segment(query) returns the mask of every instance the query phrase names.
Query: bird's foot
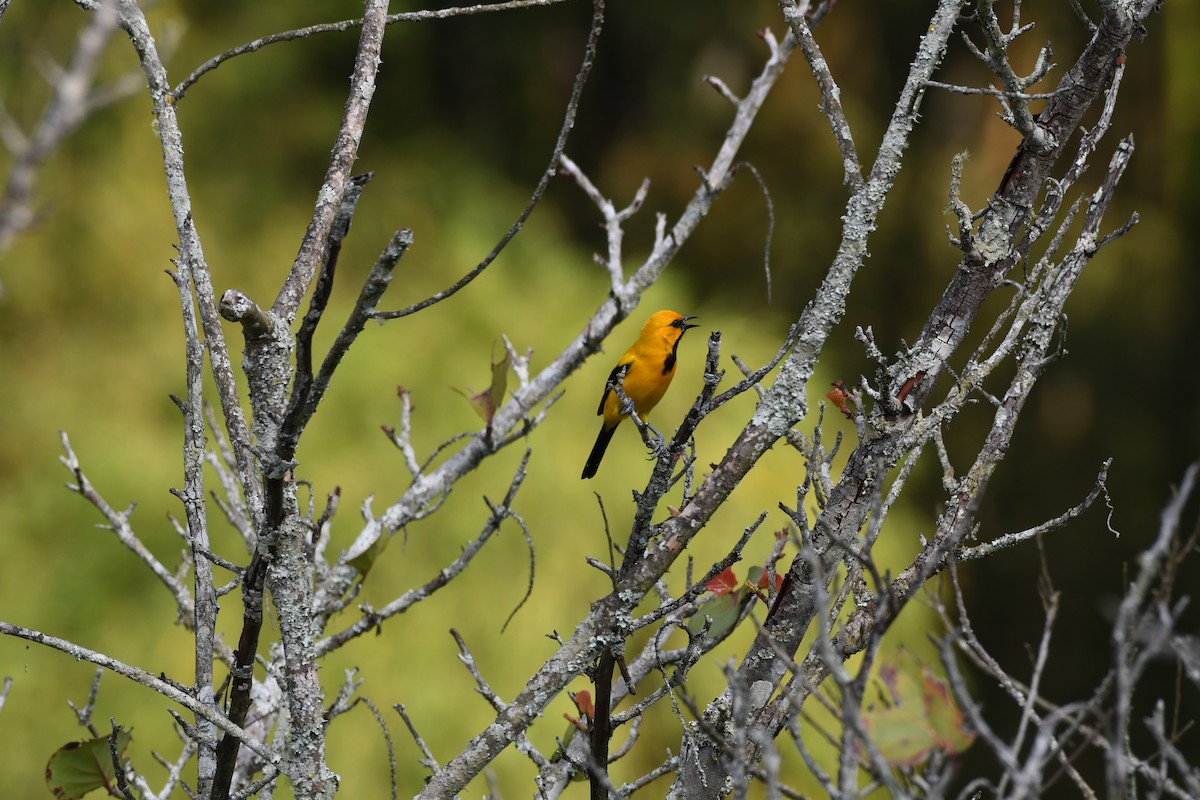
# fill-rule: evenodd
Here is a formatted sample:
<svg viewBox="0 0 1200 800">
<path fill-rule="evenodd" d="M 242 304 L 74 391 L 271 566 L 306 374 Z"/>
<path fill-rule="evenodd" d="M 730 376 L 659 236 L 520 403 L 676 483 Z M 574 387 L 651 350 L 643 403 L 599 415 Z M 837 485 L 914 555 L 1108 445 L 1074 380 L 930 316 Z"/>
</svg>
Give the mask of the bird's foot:
<svg viewBox="0 0 1200 800">
<path fill-rule="evenodd" d="M 642 432 L 644 442 L 648 449 L 648 460 L 655 460 L 666 452 L 667 448 L 667 443 L 664 436 L 651 425 L 645 422 Z"/>
</svg>

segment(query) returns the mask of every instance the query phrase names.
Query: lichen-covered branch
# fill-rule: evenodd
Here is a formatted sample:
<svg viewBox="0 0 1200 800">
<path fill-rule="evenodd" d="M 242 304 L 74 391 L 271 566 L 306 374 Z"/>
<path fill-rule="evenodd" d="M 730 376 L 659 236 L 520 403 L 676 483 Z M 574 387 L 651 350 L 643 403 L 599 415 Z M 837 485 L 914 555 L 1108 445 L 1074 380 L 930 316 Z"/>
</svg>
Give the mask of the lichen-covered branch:
<svg viewBox="0 0 1200 800">
<path fill-rule="evenodd" d="M 385 0 L 367 0 L 358 49 L 342 121 L 335 141 L 329 166 L 317 196 L 316 206 L 296 259 L 271 309 L 273 313 L 290 325 L 301 301 L 318 269 L 320 259 L 349 183 L 351 170 L 366 123 L 366 119 L 375 90 L 376 76 L 382 60 L 380 56 L 389 2 Z"/>
<path fill-rule="evenodd" d="M 0 621 L 0 634 L 19 638 L 58 650 L 78 660 L 90 662 L 147 687 L 209 721 L 228 735 L 235 737 L 268 763 L 278 763 L 280 757 L 259 740 L 228 720 L 224 715 L 196 699 L 175 684 L 103 654 L 42 632 Z"/>
</svg>

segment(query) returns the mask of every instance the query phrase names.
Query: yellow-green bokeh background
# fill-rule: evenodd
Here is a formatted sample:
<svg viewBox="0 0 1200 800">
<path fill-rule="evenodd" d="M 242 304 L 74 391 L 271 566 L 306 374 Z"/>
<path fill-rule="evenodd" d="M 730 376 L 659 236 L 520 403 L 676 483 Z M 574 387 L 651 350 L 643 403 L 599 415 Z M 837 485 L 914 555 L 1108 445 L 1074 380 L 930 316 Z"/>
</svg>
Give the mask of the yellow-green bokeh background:
<svg viewBox="0 0 1200 800">
<path fill-rule="evenodd" d="M 167 393 L 184 391 L 177 291 L 165 274 L 175 238 L 147 101 L 140 93 L 92 115 L 38 172 L 38 223 L 0 261 L 0 618 L 61 636 L 148 670 L 188 678 L 192 651 L 166 592 L 98 523 L 96 511 L 65 489 L 57 433 L 65 429 L 93 484 L 116 507 L 138 502 L 131 521 L 144 542 L 171 568 L 183 546 L 166 517 L 181 510 L 167 489 L 181 485 L 181 423 Z M 438 758 L 445 762 L 493 717 L 458 660 L 448 628 L 459 629 L 496 693 L 508 700 L 555 646 L 544 634 L 567 634 L 606 584 L 582 559 L 606 552 L 594 491 L 600 492 L 618 539 L 630 520 L 629 491 L 644 481 L 643 449 L 631 431 L 620 431 L 595 483 L 576 478 L 595 431 L 594 401 L 614 356 L 648 313 L 663 306 L 701 315 L 702 328 L 685 339 L 676 384 L 654 417 L 664 427 L 676 422 L 699 388 L 704 333 L 721 330 L 727 371 L 734 352 L 753 365 L 767 359 L 812 292 L 836 244 L 844 195 L 838 161 L 807 69 L 797 55 L 763 111 L 743 154 L 764 174 L 776 208 L 770 302 L 761 268 L 766 205 L 750 175 L 742 174 L 607 349 L 565 384 L 565 394 L 532 437 L 529 476 L 515 503 L 537 546 L 534 594 L 502 637 L 497 629 L 525 592 L 529 560 L 519 529 L 509 522 L 459 581 L 322 664 L 327 688 L 355 666 L 393 733 L 402 797 L 421 787 L 416 749 L 389 706 L 403 702 Z M 1125 91 L 1091 180 L 1119 135 L 1132 131 L 1139 146 L 1109 227 L 1136 208 L 1142 223 L 1095 260 L 1070 306 L 1070 353 L 1039 386 L 984 511 L 984 537 L 1030 526 L 1079 501 L 1103 458 L 1116 457 L 1110 485 L 1123 538 L 1114 542 L 1095 511 L 1049 541 L 1048 552 L 1074 622 L 1060 633 L 1063 660 L 1046 684 L 1063 699 L 1095 682 L 1108 656 L 1104 608 L 1121 589 L 1122 566 L 1145 542 L 1169 483 L 1198 452 L 1196 265 L 1197 10 L 1170 0 L 1129 55 Z M 440 290 L 484 255 L 515 218 L 545 164 L 581 50 L 591 7 L 578 1 L 559 8 L 389 28 L 378 90 L 356 170 L 375 170 L 342 255 L 332 306 L 317 339 L 327 346 L 375 256 L 397 226 L 416 234 L 384 304 L 396 308 Z M 489 358 L 503 333 L 541 368 L 606 296 L 607 277 L 590 256 L 605 247 L 594 211 L 570 182 L 557 179 L 523 232 L 477 282 L 434 310 L 363 332 L 301 446 L 299 471 L 319 496 L 342 487 L 331 552 L 353 541 L 366 500 L 377 515 L 408 485 L 408 472 L 378 426 L 398 424 L 397 384 L 413 392 L 415 441 L 420 454 L 479 422 L 452 387 L 486 386 Z M 218 291 L 233 287 L 269 303 L 296 253 L 338 122 L 357 35 L 350 31 L 275 46 L 230 62 L 198 83 L 179 106 L 197 225 Z M 711 71 L 742 92 L 763 58 L 756 29 L 783 30 L 774 3 L 611 2 L 601 53 L 567 152 L 618 202 L 647 175 L 653 182 L 645 210 L 628 225 L 627 263 L 646 253 L 656 211 L 676 215 L 696 186 L 692 165 L 708 163 L 729 120 L 729 106 L 698 79 Z M 987 100 L 930 93 L 911 151 L 813 390 L 868 371 L 852 327 L 871 324 L 885 352 L 912 338 L 957 261 L 943 234 L 948 160 L 969 148 L 964 198 L 978 208 L 994 188 L 1017 142 Z M 53 747 L 81 736 L 65 700 L 84 701 L 92 667 L 20 641 L 0 638 L 0 673 L 15 680 L 0 717 L 0 797 L 41 797 L 43 767 Z M 885 5 L 843 2 L 818 29 L 867 163 L 932 4 L 909 1 Z M 442 511 L 396 538 L 360 597 L 376 607 L 436 574 L 484 524 L 484 497 L 500 499 L 525 446 L 517 445 L 459 483 Z M 355 2 L 312 8 L 196 1 L 161 3 L 150 17 L 157 34 L 179 41 L 167 61 L 174 83 L 212 54 L 270 32 L 357 14 Z M 16 3 L 0 23 L 0 97 L 17 123 L 29 127 L 47 98 L 38 66 L 64 59 L 85 15 L 68 2 Z M 981 636 L 1016 670 L 1037 633 L 1036 558 L 1030 548 L 973 568 L 964 576 Z M 803 473 L 799 456 L 773 451 L 694 547 L 699 575 L 763 509 L 771 513 L 747 558 L 761 560 Z M 374 720 L 360 707 L 332 728 L 329 758 L 347 796 L 384 796 L 388 757 Z M 105 677 L 95 718 L 134 727 L 133 755 L 157 784 L 151 748 L 171 758 L 176 748 L 159 698 L 112 675 Z M 885 532 L 886 557 L 900 564 L 932 526 L 939 497 L 935 464 L 925 463 Z M 1025 3 L 1039 25 L 1033 47 L 1049 37 L 1065 68 L 1083 41 L 1077 22 L 1057 4 Z M 706 423 L 699 438 L 701 464 L 717 460 L 753 407 L 746 397 Z M 531 794 L 529 762 L 509 751 L 493 765 L 504 797 Z M 928 610 L 916 607 L 891 637 L 921 650 L 937 626 Z M 722 684 L 717 664 L 744 649 L 744 635 L 692 674 L 701 703 Z M 953 430 L 950 447 L 963 468 L 988 413 L 982 409 Z M 544 754 L 564 729 L 565 696 L 530 733 Z M 136 69 L 131 48 L 116 36 L 103 64 L 106 80 Z M 950 80 L 985 81 L 957 46 L 944 71 Z M 663 714 L 643 731 L 676 748 L 675 722 Z M 222 633 L 237 638 L 238 596 L 223 599 Z M 646 746 L 643 760 L 615 772 L 620 781 L 652 766 L 663 751 Z M 229 530 L 214 524 L 215 547 L 244 561 Z M 793 758 L 789 779 L 812 791 Z M 826 434 L 853 429 L 835 414 Z M 225 329 L 236 358 L 240 333 Z"/>
</svg>

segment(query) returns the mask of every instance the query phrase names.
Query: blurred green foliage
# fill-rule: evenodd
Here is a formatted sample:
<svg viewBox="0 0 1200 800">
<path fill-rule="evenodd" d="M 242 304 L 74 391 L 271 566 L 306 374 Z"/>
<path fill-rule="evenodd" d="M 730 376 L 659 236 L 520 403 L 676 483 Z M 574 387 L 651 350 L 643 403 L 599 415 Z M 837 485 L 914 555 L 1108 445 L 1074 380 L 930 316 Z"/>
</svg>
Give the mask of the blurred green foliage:
<svg viewBox="0 0 1200 800">
<path fill-rule="evenodd" d="M 117 508 L 136 501 L 132 522 L 145 543 L 171 568 L 184 547 L 167 518 L 182 512 L 167 490 L 181 484 L 181 420 L 167 393 L 184 391 L 177 291 L 166 275 L 175 238 L 146 98 L 140 94 L 94 113 L 38 173 L 38 224 L 0 263 L 0 528 L 4 536 L 0 618 L 62 636 L 149 670 L 186 678 L 192 668 L 189 636 L 173 623 L 171 599 L 80 498 L 65 491 L 57 431 L 66 430 L 92 483 Z M 657 307 L 700 314 L 703 327 L 684 342 L 676 384 L 653 418 L 669 429 L 698 390 L 705 332 L 722 330 L 725 350 L 756 364 L 767 359 L 811 294 L 836 246 L 844 194 L 840 166 L 810 75 L 798 55 L 761 114 L 742 156 L 761 170 L 776 208 L 769 301 L 762 262 L 767 203 L 749 173 L 741 175 L 608 349 L 568 381 L 565 395 L 529 442 L 535 453 L 516 505 L 537 544 L 534 596 L 502 637 L 497 630 L 525 592 L 530 560 L 519 530 L 508 522 L 460 581 L 324 662 L 323 679 L 332 692 L 352 666 L 379 707 L 402 702 L 439 759 L 446 760 L 493 717 L 459 663 L 447 628 L 458 628 L 498 695 L 510 699 L 554 644 L 543 635 L 573 624 L 606 586 L 582 558 L 608 552 L 593 489 L 601 493 L 618 542 L 626 529 L 644 450 L 631 431 L 620 431 L 594 485 L 574 477 L 598 425 L 593 412 L 610 360 Z M 1034 525 L 1083 498 L 1102 459 L 1113 456 L 1114 540 L 1099 509 L 1045 543 L 1072 624 L 1062 627 L 1047 691 L 1067 697 L 1095 683 L 1108 661 L 1106 604 L 1122 590 L 1123 566 L 1145 542 L 1170 485 L 1200 445 L 1197 182 L 1200 166 L 1195 4 L 1170 1 L 1153 21 L 1146 42 L 1133 47 L 1111 139 L 1132 130 L 1139 148 L 1110 226 L 1135 209 L 1142 223 L 1094 261 L 1070 305 L 1069 353 L 1039 385 L 983 512 L 982 538 Z M 589 3 L 392 28 L 357 171 L 375 170 L 341 259 L 337 286 L 317 343 L 327 345 L 393 228 L 411 227 L 416 238 L 384 303 L 398 308 L 441 289 L 481 259 L 520 211 L 548 156 L 586 37 Z M 409 483 L 402 461 L 378 429 L 398 422 L 397 384 L 413 392 L 418 453 L 480 423 L 453 387 L 484 386 L 501 333 L 543 366 L 607 294 L 607 278 L 589 254 L 604 247 L 594 210 L 571 182 L 556 180 L 523 233 L 469 289 L 427 312 L 364 332 L 300 448 L 300 472 L 321 502 L 336 485 L 344 490 L 331 553 L 354 540 L 363 503 L 379 514 Z M 195 215 L 215 284 L 269 302 L 297 251 L 338 122 L 357 37 L 353 31 L 280 44 L 231 61 L 196 84 L 179 106 Z M 652 193 L 625 240 L 631 266 L 653 241 L 653 213 L 681 211 L 727 126 L 730 107 L 698 78 L 712 72 L 742 92 L 764 57 L 756 29 L 783 30 L 774 2 L 611 2 L 600 56 L 567 151 L 605 192 L 622 202 L 649 176 Z M 978 208 L 993 191 L 1017 142 L 989 99 L 929 92 L 918 131 L 816 385 L 870 370 L 851 331 L 869 323 L 886 352 L 914 335 L 958 260 L 943 231 L 950 157 L 969 149 L 963 199 Z M 928 3 L 840 4 L 817 31 L 868 163 L 928 14 Z M 0 772 L 0 797 L 37 797 L 45 760 L 59 744 L 81 738 L 65 700 L 83 703 L 92 670 L 55 653 L 0 638 L 0 673 L 16 680 L 0 718 L 7 768 Z M 523 446 L 517 445 L 459 484 L 443 511 L 403 532 L 374 569 L 360 601 L 376 607 L 434 575 L 485 522 L 483 497 L 502 498 Z M 214 53 L 271 32 L 359 14 L 351 1 L 311 6 L 183 1 L 157 4 L 150 19 L 162 38 L 177 41 L 167 61 L 174 83 Z M 47 97 L 39 69 L 66 59 L 84 14 L 65 2 L 13 5 L 0 24 L 0 96 L 13 120 L 28 129 Z M 977 632 L 1018 674 L 1040 624 L 1036 549 L 1027 547 L 963 571 Z M 793 500 L 803 462 L 782 449 L 769 457 L 696 545 L 697 576 L 759 512 Z M 360 708 L 334 725 L 329 758 L 347 796 L 382 796 L 389 768 L 376 723 Z M 110 716 L 135 733 L 130 753 L 155 781 L 150 749 L 172 758 L 174 748 L 161 702 L 143 689 L 106 676 L 95 715 L 102 729 Z M 900 565 L 932 526 L 940 498 L 936 465 L 925 464 L 884 536 Z M 1063 72 L 1086 35 L 1065 4 L 1024 3 L 1038 27 L 1021 52 L 1028 61 L 1044 39 L 1052 40 Z M 717 460 L 753 407 L 746 397 L 707 423 L 699 440 L 701 463 Z M 421 786 L 414 745 L 388 710 L 404 797 Z M 744 631 L 693 675 L 692 691 L 702 704 L 723 682 L 716 665 L 745 647 Z M 991 412 L 983 408 L 951 429 L 950 449 L 964 467 Z M 504 797 L 528 795 L 528 763 L 511 751 L 494 764 Z M 573 706 L 565 695 L 530 738 L 547 755 Z M 916 607 L 894 635 L 918 650 L 937 623 Z M 975 85 L 988 79 L 958 46 L 941 77 Z M 132 51 L 118 34 L 104 61 L 105 80 L 136 70 Z M 643 737 L 677 747 L 676 721 L 665 716 L 644 726 Z M 784 516 L 774 510 L 747 559 L 763 559 Z M 224 598 L 221 631 L 232 642 L 240 624 L 238 595 Z M 215 522 L 214 549 L 242 561 L 234 533 Z M 654 766 L 642 760 L 616 770 L 618 782 Z M 853 427 L 833 413 L 826 427 L 853 437 Z M 240 332 L 226 328 L 232 351 L 240 350 Z"/>
</svg>

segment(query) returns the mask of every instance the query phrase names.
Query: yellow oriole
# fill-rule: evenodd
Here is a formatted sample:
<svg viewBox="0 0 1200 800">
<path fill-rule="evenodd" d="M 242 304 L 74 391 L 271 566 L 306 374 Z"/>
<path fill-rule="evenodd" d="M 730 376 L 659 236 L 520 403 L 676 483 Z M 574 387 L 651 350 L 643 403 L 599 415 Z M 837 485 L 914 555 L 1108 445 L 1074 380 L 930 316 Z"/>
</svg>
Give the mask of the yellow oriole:
<svg viewBox="0 0 1200 800">
<path fill-rule="evenodd" d="M 682 315 L 669 309 L 654 313 L 645 324 L 638 339 L 620 359 L 608 377 L 597 413 L 603 416 L 602 426 L 582 473 L 583 480 L 593 477 L 617 426 L 626 415 L 619 397 L 611 387 L 617 380 L 621 380 L 622 390 L 631 401 L 639 418 L 645 421 L 649 413 L 661 399 L 673 379 L 676 367 L 678 343 L 686 330 L 698 326 L 687 322 L 697 317 Z"/>
</svg>

